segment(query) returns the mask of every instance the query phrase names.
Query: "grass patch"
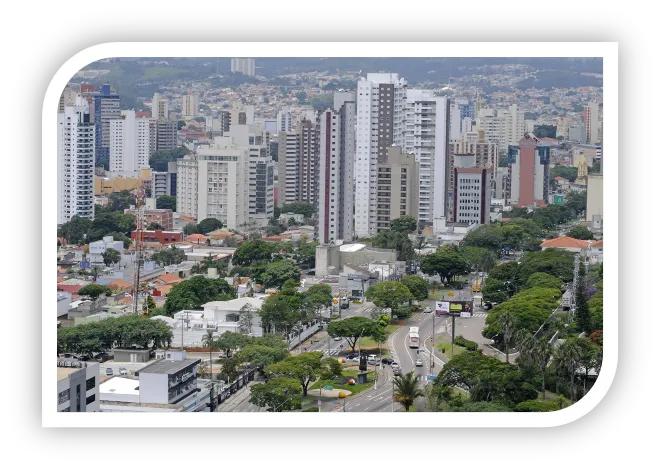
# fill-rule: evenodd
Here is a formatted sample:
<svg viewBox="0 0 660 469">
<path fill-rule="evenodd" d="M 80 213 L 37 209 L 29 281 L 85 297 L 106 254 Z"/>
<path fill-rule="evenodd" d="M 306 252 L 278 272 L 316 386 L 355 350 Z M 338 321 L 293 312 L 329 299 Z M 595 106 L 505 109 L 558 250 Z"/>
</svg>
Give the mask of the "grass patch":
<svg viewBox="0 0 660 469">
<path fill-rule="evenodd" d="M 368 337 L 362 337 L 358 342 L 361 349 L 370 348 L 374 348 L 378 349 L 378 343 L 372 339 Z M 397 331 L 400 326 L 390 324 L 390 325 L 386 326 L 385 331 L 388 337 L 392 334 Z M 357 344 L 356 347 L 357 350 Z"/>
<path fill-rule="evenodd" d="M 453 354 L 452 351 L 452 346 L 451 341 L 446 341 L 442 339 L 436 341 L 436 350 L 441 353 L 449 359 L 451 360 L 453 357 L 462 354 L 467 350 L 463 347 L 455 344 L 453 346 Z M 442 349 L 446 349 L 443 354 Z"/>
<path fill-rule="evenodd" d="M 373 384 L 373 379 L 375 378 L 375 374 L 372 370 L 367 376 L 370 381 L 365 384 L 357 384 L 353 385 L 343 384 L 339 381 L 334 379 L 328 380 L 319 380 L 308 388 L 309 393 L 310 392 L 315 389 L 328 385 L 332 386 L 335 389 L 344 389 L 352 392 L 353 395 L 371 387 Z M 358 370 L 344 370 L 342 374 L 345 377 L 351 377 L 357 379 Z"/>
</svg>

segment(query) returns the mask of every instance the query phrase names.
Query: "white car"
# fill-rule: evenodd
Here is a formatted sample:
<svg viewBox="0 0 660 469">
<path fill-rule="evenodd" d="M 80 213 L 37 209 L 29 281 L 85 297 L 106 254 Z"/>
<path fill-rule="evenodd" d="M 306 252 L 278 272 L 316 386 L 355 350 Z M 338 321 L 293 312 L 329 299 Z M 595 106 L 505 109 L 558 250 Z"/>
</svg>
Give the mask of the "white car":
<svg viewBox="0 0 660 469">
<path fill-rule="evenodd" d="M 415 366 L 418 367 L 419 367 L 423 366 L 423 362 L 422 359 L 417 359 L 415 362 Z"/>
<path fill-rule="evenodd" d="M 124 376 L 129 374 L 129 371 L 124 367 L 120 367 L 119 370 L 120 375 Z"/>
<path fill-rule="evenodd" d="M 428 314 L 432 312 L 432 310 L 430 306 L 428 306 L 423 310 L 423 314 L 424 313 Z"/>
</svg>

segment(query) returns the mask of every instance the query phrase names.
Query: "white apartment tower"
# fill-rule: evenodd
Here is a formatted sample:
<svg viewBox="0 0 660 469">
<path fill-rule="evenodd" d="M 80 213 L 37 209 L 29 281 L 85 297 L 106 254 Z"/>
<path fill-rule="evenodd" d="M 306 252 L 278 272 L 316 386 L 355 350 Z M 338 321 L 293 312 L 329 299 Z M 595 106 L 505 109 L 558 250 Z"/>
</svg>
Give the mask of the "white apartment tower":
<svg viewBox="0 0 660 469">
<path fill-rule="evenodd" d="M 124 119 L 110 119 L 110 148 L 109 171 L 115 175 L 130 176 L 136 176 L 140 169 L 149 169 L 149 156 L 155 151 L 156 135 L 155 119 L 147 118 L 136 118 L 135 110 L 128 110 Z"/>
<path fill-rule="evenodd" d="M 58 182 L 57 191 L 58 208 L 57 219 L 58 224 L 66 223 L 75 215 L 86 218 L 94 218 L 94 176 L 95 154 L 95 125 L 90 122 L 90 113 L 88 101 L 81 97 L 77 97 L 74 106 L 64 106 L 64 112 L 58 114 L 57 153 Z"/>
<path fill-rule="evenodd" d="M 376 210 L 377 200 L 376 185 L 378 162 L 387 160 L 387 149 L 393 145 L 403 146 L 405 133 L 405 106 L 407 82 L 396 73 L 368 73 L 366 79 L 362 77 L 357 84 L 357 121 L 355 169 L 355 235 L 361 238 L 377 233 L 377 214 Z"/>
<path fill-rule="evenodd" d="M 187 118 L 192 118 L 198 116 L 198 104 L 199 96 L 190 90 L 189 90 L 187 94 L 183 96 L 182 101 L 182 115 Z"/>
<path fill-rule="evenodd" d="M 198 186 L 197 219 L 216 218 L 221 221 L 230 229 L 237 229 L 249 220 L 249 150 L 246 146 L 235 145 L 231 137 L 215 137 L 212 144 L 207 148 L 198 148 L 197 153 L 197 172 Z"/>
<path fill-rule="evenodd" d="M 152 99 L 151 117 L 156 119 L 163 120 L 167 120 L 169 117 L 169 101 L 167 96 L 163 96 L 158 93 L 155 93 Z"/>
<path fill-rule="evenodd" d="M 190 217 L 196 219 L 198 218 L 198 162 L 196 154 L 191 154 L 183 157 L 176 161 L 176 186 L 177 208 L 177 213 L 183 216 Z"/>
<path fill-rule="evenodd" d="M 355 153 L 356 101 L 356 92 L 337 92 L 334 96 L 334 109 L 329 109 L 321 113 L 317 121 L 317 126 L 319 135 L 318 154 L 318 171 L 319 175 L 317 212 L 318 218 L 315 237 L 320 243 L 325 244 L 339 240 L 353 241 L 353 176 Z"/>
<path fill-rule="evenodd" d="M 600 140 L 598 135 L 599 123 L 599 102 L 589 102 L 584 107 L 584 125 L 586 132 L 586 143 L 592 145 L 596 144 Z"/>
<path fill-rule="evenodd" d="M 435 220 L 446 216 L 448 202 L 447 197 L 448 162 L 451 112 L 449 98 L 433 96 L 433 92 L 429 90 L 415 90 L 409 89 L 407 93 L 406 104 L 406 126 L 404 152 L 415 155 L 416 160 L 419 164 L 419 208 L 418 213 L 419 221 L 430 225 Z"/>
<path fill-rule="evenodd" d="M 231 58 L 231 72 L 236 73 L 242 73 L 249 76 L 255 76 L 255 60 L 252 58 Z"/>
<path fill-rule="evenodd" d="M 515 145 L 523 138 L 526 132 L 524 116 L 524 112 L 519 109 L 517 104 L 513 104 L 507 109 L 502 109 L 498 110 L 492 109 L 480 109 L 477 121 L 477 130 L 483 130 L 487 140 L 496 141 L 502 146 Z"/>
</svg>

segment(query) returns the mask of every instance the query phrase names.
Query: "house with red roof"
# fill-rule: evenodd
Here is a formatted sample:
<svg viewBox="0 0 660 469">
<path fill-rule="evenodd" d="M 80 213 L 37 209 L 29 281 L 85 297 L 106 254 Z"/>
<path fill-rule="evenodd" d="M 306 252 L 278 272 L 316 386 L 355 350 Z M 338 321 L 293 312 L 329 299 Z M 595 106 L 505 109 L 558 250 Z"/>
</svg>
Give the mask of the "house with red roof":
<svg viewBox="0 0 660 469">
<path fill-rule="evenodd" d="M 156 285 L 174 285 L 185 280 L 177 275 L 171 273 L 167 273 L 158 277 L 152 282 Z"/>
<path fill-rule="evenodd" d="M 560 236 L 560 237 L 544 241 L 541 245 L 541 249 L 544 250 L 551 248 L 560 249 L 571 252 L 578 253 L 585 258 L 588 263 L 593 264 L 602 263 L 603 259 L 603 240 L 594 241 L 577 239 L 567 236 Z"/>
</svg>

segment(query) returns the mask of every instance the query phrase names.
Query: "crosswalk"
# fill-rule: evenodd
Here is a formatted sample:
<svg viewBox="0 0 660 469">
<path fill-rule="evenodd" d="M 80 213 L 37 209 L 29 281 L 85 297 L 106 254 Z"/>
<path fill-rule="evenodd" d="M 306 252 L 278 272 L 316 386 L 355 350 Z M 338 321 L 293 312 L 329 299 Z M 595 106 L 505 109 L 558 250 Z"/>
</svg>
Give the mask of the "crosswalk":
<svg viewBox="0 0 660 469">
<path fill-rule="evenodd" d="M 480 318 L 483 318 L 487 316 L 487 314 L 485 313 L 476 313 L 478 314 L 473 314 L 472 318 L 473 317 Z"/>
<path fill-rule="evenodd" d="M 326 355 L 337 356 L 342 350 L 343 349 L 334 348 L 336 349 L 325 350 L 324 353 Z"/>
</svg>

